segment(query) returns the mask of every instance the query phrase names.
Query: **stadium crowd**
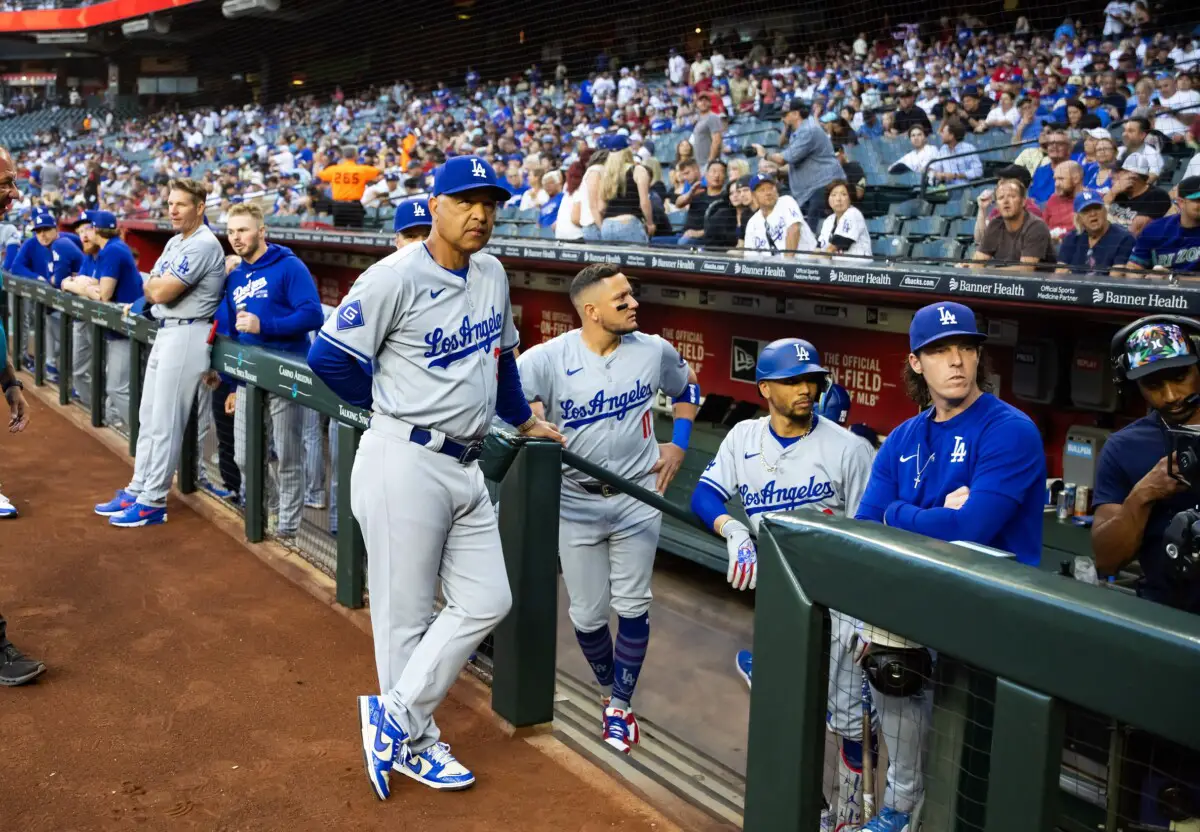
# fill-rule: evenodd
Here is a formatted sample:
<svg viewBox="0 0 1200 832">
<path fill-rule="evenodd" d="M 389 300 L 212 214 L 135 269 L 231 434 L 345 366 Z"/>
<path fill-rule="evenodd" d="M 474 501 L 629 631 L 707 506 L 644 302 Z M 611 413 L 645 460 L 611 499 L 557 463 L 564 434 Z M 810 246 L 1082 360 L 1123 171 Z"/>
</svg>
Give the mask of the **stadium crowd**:
<svg viewBox="0 0 1200 832">
<path fill-rule="evenodd" d="M 1022 17 L 1011 32 L 990 31 L 968 16 L 930 28 L 904 24 L 884 36 L 800 52 L 779 32 L 747 44 L 718 40 L 690 59 L 679 51 L 629 67 L 602 53 L 588 77 L 573 81 L 562 63 L 544 77 L 536 64 L 517 77 L 487 84 L 471 69 L 458 89 L 440 82 L 429 91 L 400 82 L 347 96 L 339 87 L 326 101 L 306 95 L 275 106 L 201 108 L 120 121 L 99 116 L 42 137 L 17 160 L 31 184 L 17 217 L 48 206 L 69 225 L 86 206 L 129 217 L 162 217 L 169 178 L 191 175 L 209 188 L 208 218 L 220 224 L 236 203 L 253 202 L 276 224 L 376 227 L 390 219 L 396 202 L 425 191 L 433 169 L 450 155 L 477 152 L 499 167 L 512 194 L 497 234 L 744 250 L 768 258 L 808 252 L 897 256 L 921 239 L 913 254 L 994 261 L 1020 268 L 1051 267 L 1065 250 L 1065 269 L 1100 274 L 1125 264 L 1126 236 L 1137 238 L 1153 221 L 1175 216 L 1151 235 L 1194 238 L 1200 219 L 1171 199 L 1173 186 L 1200 174 L 1200 36 L 1155 31 L 1143 5 L 1113 2 L 1092 22 L 1066 20 L 1052 32 L 1035 32 Z M 913 197 L 919 185 L 921 199 L 891 205 L 868 196 L 883 189 Z M 1154 248 L 1141 247 L 1133 266 L 1163 265 Z M 1107 222 L 1089 225 L 1079 213 L 1102 206 Z"/>
</svg>

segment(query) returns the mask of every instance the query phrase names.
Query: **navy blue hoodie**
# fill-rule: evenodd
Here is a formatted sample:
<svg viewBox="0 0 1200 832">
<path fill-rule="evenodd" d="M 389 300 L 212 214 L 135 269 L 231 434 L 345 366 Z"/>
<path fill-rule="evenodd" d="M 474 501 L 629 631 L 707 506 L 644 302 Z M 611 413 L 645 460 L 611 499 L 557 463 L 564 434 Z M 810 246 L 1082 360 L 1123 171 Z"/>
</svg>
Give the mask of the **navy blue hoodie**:
<svg viewBox="0 0 1200 832">
<path fill-rule="evenodd" d="M 269 243 L 263 255 L 253 264 L 243 262 L 228 275 L 223 300 L 217 311 L 218 331 L 234 338 L 240 343 L 306 357 L 308 352 L 308 334 L 322 326 L 324 318 L 315 281 L 307 268 L 289 248 Z M 235 331 L 238 306 L 259 318 L 261 332 L 254 334 Z"/>
</svg>

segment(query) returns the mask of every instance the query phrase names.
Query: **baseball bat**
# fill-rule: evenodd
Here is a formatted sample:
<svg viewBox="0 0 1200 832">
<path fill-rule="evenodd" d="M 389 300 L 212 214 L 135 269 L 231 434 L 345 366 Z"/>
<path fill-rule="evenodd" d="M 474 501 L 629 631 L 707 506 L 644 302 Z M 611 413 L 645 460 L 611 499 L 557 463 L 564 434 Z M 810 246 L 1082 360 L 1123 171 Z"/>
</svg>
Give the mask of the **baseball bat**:
<svg viewBox="0 0 1200 832">
<path fill-rule="evenodd" d="M 863 824 L 875 817 L 875 791 L 874 762 L 872 754 L 874 734 L 871 715 L 872 699 L 868 680 L 864 674 L 861 693 L 863 712 L 863 725 L 862 794 Z"/>
</svg>

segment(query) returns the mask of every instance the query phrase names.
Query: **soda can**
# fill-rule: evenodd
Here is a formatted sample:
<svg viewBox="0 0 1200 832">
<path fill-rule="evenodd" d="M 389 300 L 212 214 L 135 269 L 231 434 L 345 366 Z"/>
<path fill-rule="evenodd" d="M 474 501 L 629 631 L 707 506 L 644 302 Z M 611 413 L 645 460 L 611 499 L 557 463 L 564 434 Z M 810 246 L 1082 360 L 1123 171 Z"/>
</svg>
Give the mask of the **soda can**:
<svg viewBox="0 0 1200 832">
<path fill-rule="evenodd" d="M 1090 503 L 1091 489 L 1085 485 L 1079 485 L 1076 489 L 1073 510 L 1074 516 L 1079 517 L 1087 516 L 1090 512 Z"/>
<path fill-rule="evenodd" d="M 1075 496 L 1076 489 L 1074 484 L 1065 484 L 1059 496 L 1059 501 L 1057 507 L 1057 519 L 1061 521 L 1067 521 L 1072 515 L 1074 510 Z"/>
</svg>

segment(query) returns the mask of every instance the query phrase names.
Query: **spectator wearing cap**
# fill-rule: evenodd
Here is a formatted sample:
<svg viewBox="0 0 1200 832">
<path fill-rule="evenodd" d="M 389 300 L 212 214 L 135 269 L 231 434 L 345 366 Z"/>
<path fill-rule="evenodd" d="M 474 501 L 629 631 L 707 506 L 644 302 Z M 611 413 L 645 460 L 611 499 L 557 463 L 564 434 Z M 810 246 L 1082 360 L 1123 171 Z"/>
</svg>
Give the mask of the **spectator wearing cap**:
<svg viewBox="0 0 1200 832">
<path fill-rule="evenodd" d="M 399 250 L 414 242 L 424 241 L 429 235 L 431 228 L 431 220 L 427 198 L 408 198 L 400 201 L 396 206 L 396 212 L 393 219 L 394 246 Z"/>
<path fill-rule="evenodd" d="M 1156 219 L 1146 224 L 1137 240 L 1130 258 L 1130 266 L 1136 269 L 1148 269 L 1178 273 L 1200 273 L 1200 175 L 1184 178 L 1179 184 L 1175 202 L 1178 207 L 1178 213 Z"/>
<path fill-rule="evenodd" d="M 1108 107 L 1103 104 L 1103 95 L 1099 87 L 1089 87 L 1083 94 L 1083 102 L 1086 112 L 1098 118 L 1101 127 L 1106 127 L 1114 121 L 1115 117 Z"/>
<path fill-rule="evenodd" d="M 1045 122 L 1038 114 L 1038 103 L 1036 99 L 1030 96 L 1023 96 L 1016 102 L 1019 115 L 1017 122 L 1014 128 L 1013 142 L 1021 143 L 1031 141 L 1038 138 L 1042 134 Z"/>
<path fill-rule="evenodd" d="M 712 100 L 706 93 L 696 97 L 697 118 L 690 136 L 690 140 L 696 159 L 702 166 L 720 158 L 723 138 L 723 123 L 720 116 L 712 112 Z"/>
<path fill-rule="evenodd" d="M 1149 119 L 1136 115 L 1125 122 L 1122 135 L 1123 145 L 1117 158 L 1122 162 L 1132 157 L 1142 157 L 1146 163 L 1138 168 L 1145 167 L 1152 182 L 1156 181 L 1162 172 L 1163 166 L 1162 156 L 1158 148 L 1148 142 L 1151 128 Z"/>
<path fill-rule="evenodd" d="M 956 118 L 944 121 L 939 132 L 943 144 L 938 153 L 937 159 L 929 166 L 930 178 L 933 183 L 940 184 L 975 180 L 983 177 L 982 163 L 974 146 L 965 140 L 966 128 L 962 122 Z"/>
<path fill-rule="evenodd" d="M 131 249 L 120 238 L 115 215 L 106 211 L 87 211 L 82 216 L 78 228 L 84 251 L 93 261 L 90 277 L 83 275 L 63 282 L 63 290 L 104 303 L 131 304 L 143 298 L 143 282 Z M 131 353 L 128 338 L 106 330 L 106 420 L 111 425 L 127 424 L 130 418 L 129 386 Z"/>
<path fill-rule="evenodd" d="M 993 106 L 993 101 L 980 93 L 979 87 L 971 83 L 962 88 L 962 110 L 959 117 L 970 131 L 977 132 L 980 124 L 986 125 L 986 119 Z"/>
<path fill-rule="evenodd" d="M 1167 73 L 1162 73 L 1157 80 L 1159 101 L 1155 111 L 1154 128 L 1173 142 L 1180 143 L 1186 140 L 1188 129 L 1200 113 L 1200 92 L 1194 89 L 1179 89 L 1175 77 Z"/>
<path fill-rule="evenodd" d="M 1043 218 L 1050 230 L 1052 239 L 1057 241 L 1076 228 L 1074 207 L 1076 199 L 1083 189 L 1082 182 L 1083 176 L 1082 167 L 1075 161 L 1067 160 L 1059 163 L 1054 172 L 1054 182 L 1055 192 L 1046 201 L 1043 212 Z"/>
<path fill-rule="evenodd" d="M 939 103 L 938 93 L 936 84 L 931 80 L 926 80 L 922 86 L 922 96 L 916 100 L 916 105 L 926 112 L 931 118 Z M 928 129 L 926 133 L 932 132 Z"/>
<path fill-rule="evenodd" d="M 330 185 L 333 204 L 333 215 L 335 227 L 344 228 L 360 228 L 365 215 L 362 199 L 367 186 L 381 175 L 382 171 L 378 167 L 357 163 L 358 151 L 353 145 L 346 145 L 341 152 L 342 158 L 339 163 L 323 167 L 317 172 L 317 178 Z"/>
<path fill-rule="evenodd" d="M 1099 193 L 1084 191 L 1075 196 L 1073 207 L 1079 229 L 1071 231 L 1064 237 L 1059 248 L 1057 273 L 1091 276 L 1119 276 L 1124 273 L 1115 267 L 1125 267 L 1133 250 L 1135 239 L 1129 231 L 1121 226 L 1112 224 L 1109 219 L 1107 206 Z"/>
<path fill-rule="evenodd" d="M 891 136 L 905 135 L 913 126 L 921 126 L 928 132 L 932 132 L 932 125 L 927 111 L 915 104 L 915 91 L 907 86 L 898 91 L 899 105 L 893 114 L 892 125 L 887 134 Z"/>
<path fill-rule="evenodd" d="M 22 277 L 45 281 L 56 288 L 60 287 L 64 278 L 78 273 L 83 261 L 83 252 L 74 242 L 60 235 L 54 215 L 46 208 L 36 208 L 33 213 L 31 221 L 33 236 L 25 241 L 19 249 L 10 267 L 12 273 Z M 52 377 L 57 378 L 60 313 L 47 311 L 44 342 L 46 371 Z"/>
<path fill-rule="evenodd" d="M 793 98 L 788 104 L 783 119 L 788 131 L 788 143 L 780 153 L 770 153 L 760 144 L 752 145 L 761 158 L 769 159 L 781 167 L 787 166 L 790 194 L 797 206 L 802 206 L 803 215 L 809 226 L 810 238 L 824 215 L 824 188 L 832 181 L 842 177 L 843 171 L 836 157 L 832 142 L 801 100 Z"/>
<path fill-rule="evenodd" d="M 1114 176 L 1112 188 L 1104 196 L 1105 201 L 1110 207 L 1110 216 L 1113 222 L 1128 228 L 1135 237 L 1139 235 L 1143 227 L 1152 220 L 1166 215 L 1171 208 L 1171 200 L 1166 191 L 1151 184 L 1150 168 L 1146 157 L 1138 152 L 1125 159 L 1119 172 Z"/>
<path fill-rule="evenodd" d="M 1040 264 L 1054 264 L 1057 258 L 1049 230 L 1044 221 L 1025 210 L 1026 193 L 1023 183 L 1017 179 L 1002 179 L 997 185 L 995 194 L 999 215 L 988 223 L 973 258 L 973 268 L 983 268 L 985 262 L 992 261 L 1000 263 L 999 269 L 1025 272 L 1033 270 Z"/>
<path fill-rule="evenodd" d="M 1059 129 L 1050 130 L 1045 142 L 1046 158 L 1033 172 L 1028 191 L 1031 198 L 1041 206 L 1053 195 L 1055 186 L 1054 171 L 1061 162 L 1069 160 L 1071 147 L 1071 143 L 1066 131 Z"/>
<path fill-rule="evenodd" d="M 400 171 L 389 171 L 378 181 L 365 188 L 361 200 L 364 209 L 378 208 L 386 204 L 395 204 L 405 196 Z"/>
<path fill-rule="evenodd" d="M 744 248 L 758 256 L 778 256 L 793 257 L 796 252 L 808 252 L 816 249 L 816 240 L 796 200 L 790 196 L 780 196 L 774 178 L 759 173 L 751 179 L 749 185 L 758 210 L 750 217 L 745 231 Z"/>
</svg>

